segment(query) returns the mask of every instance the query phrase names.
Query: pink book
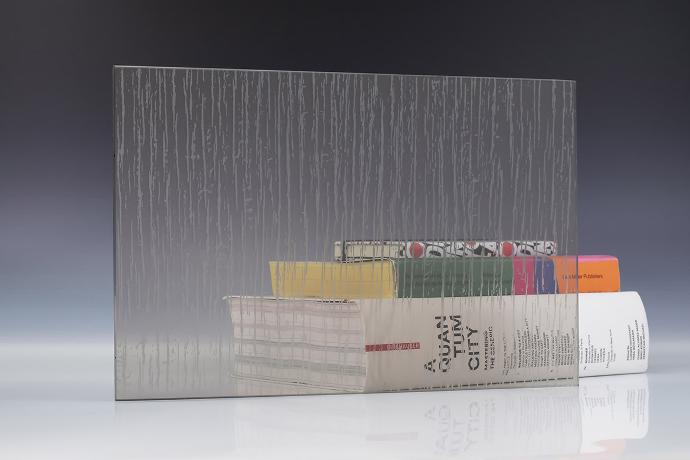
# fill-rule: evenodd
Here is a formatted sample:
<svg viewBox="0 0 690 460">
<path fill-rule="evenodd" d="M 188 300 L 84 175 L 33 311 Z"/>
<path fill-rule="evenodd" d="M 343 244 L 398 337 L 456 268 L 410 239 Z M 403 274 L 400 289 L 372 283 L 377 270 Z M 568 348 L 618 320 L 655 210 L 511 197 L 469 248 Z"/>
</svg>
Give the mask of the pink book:
<svg viewBox="0 0 690 460">
<path fill-rule="evenodd" d="M 531 257 L 515 257 L 513 260 L 513 267 L 514 271 L 513 276 L 513 295 L 536 294 L 535 285 L 535 257 Z"/>
</svg>

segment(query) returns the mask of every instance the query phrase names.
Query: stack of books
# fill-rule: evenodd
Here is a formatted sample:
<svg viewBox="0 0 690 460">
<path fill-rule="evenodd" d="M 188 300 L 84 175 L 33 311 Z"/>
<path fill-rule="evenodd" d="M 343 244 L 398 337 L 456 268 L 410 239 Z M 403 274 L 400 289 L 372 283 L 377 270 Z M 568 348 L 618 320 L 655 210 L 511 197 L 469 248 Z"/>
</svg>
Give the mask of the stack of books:
<svg viewBox="0 0 690 460">
<path fill-rule="evenodd" d="M 574 377 L 579 362 L 579 376 L 642 372 L 647 368 L 649 343 L 647 322 L 643 304 L 636 292 L 620 292 L 619 260 L 611 256 L 560 256 L 553 241 L 341 241 L 334 243 L 334 260 L 325 262 L 279 261 L 269 262 L 273 297 L 227 296 L 233 325 L 236 377 L 251 381 L 279 383 L 319 391 L 358 392 L 464 388 L 490 385 L 549 384 Z M 575 325 L 579 315 L 579 338 Z"/>
</svg>

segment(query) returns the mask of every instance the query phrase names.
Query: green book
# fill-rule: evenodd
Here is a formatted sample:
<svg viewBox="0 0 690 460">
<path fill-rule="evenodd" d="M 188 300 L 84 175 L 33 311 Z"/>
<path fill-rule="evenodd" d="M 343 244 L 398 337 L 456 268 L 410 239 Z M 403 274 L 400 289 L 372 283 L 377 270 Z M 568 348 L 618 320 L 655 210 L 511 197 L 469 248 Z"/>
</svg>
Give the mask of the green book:
<svg viewBox="0 0 690 460">
<path fill-rule="evenodd" d="M 510 295 L 513 291 L 513 261 L 509 258 L 425 258 L 423 259 L 399 259 L 395 261 L 396 277 L 396 293 L 399 298 L 410 297 L 414 298 L 433 297 L 458 297 L 496 295 Z"/>
</svg>

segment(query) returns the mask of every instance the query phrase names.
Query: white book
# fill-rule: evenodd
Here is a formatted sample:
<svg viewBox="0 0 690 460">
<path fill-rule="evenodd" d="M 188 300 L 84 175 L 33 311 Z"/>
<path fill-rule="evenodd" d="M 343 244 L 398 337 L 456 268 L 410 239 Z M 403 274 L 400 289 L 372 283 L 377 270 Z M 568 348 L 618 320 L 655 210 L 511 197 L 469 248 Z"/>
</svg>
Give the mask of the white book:
<svg viewBox="0 0 690 460">
<path fill-rule="evenodd" d="M 386 299 L 362 299 L 354 301 L 322 301 L 314 299 L 281 299 L 250 297 L 229 297 L 234 331 L 235 373 L 239 377 L 318 387 L 328 390 L 363 392 L 460 388 L 492 385 L 547 384 L 576 378 L 578 357 L 580 376 L 641 372 L 646 371 L 649 351 L 648 327 L 644 307 L 636 292 L 579 294 L 579 357 L 576 355 L 575 330 L 563 328 L 563 324 L 573 324 L 578 296 L 573 294 L 448 298 Z"/>
</svg>

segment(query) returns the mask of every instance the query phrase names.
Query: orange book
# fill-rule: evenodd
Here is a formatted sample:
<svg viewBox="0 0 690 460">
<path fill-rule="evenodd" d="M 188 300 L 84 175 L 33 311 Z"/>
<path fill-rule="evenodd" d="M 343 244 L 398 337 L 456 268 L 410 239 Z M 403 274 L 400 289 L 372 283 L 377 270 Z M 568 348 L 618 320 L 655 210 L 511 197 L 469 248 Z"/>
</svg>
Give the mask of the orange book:
<svg viewBox="0 0 690 460">
<path fill-rule="evenodd" d="M 559 293 L 571 293 L 616 292 L 620 291 L 620 276 L 618 259 L 614 256 L 602 255 L 589 255 L 585 256 L 553 256 Z"/>
</svg>

